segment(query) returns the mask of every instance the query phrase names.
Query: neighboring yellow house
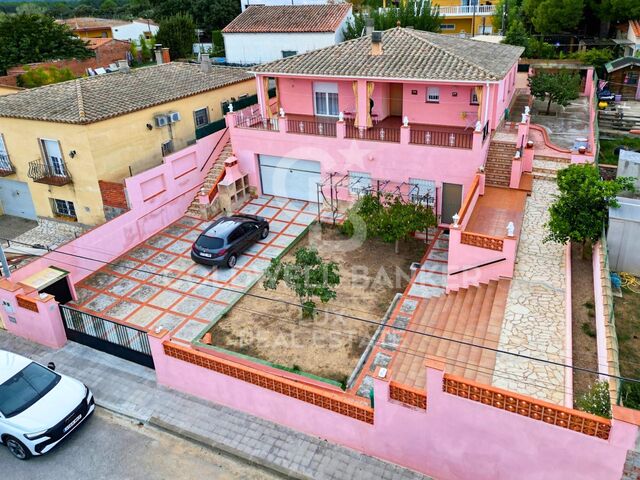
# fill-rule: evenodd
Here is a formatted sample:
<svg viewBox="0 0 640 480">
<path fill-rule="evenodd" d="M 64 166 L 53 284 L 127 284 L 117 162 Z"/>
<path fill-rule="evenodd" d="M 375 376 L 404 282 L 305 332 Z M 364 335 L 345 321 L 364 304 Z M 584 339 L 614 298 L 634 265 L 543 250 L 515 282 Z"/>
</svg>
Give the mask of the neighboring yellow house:
<svg viewBox="0 0 640 480">
<path fill-rule="evenodd" d="M 441 33 L 446 34 L 454 34 L 470 36 L 489 34 L 496 34 L 500 28 L 499 24 L 495 29 L 492 24 L 493 14 L 494 16 L 497 1 L 479 0 L 435 0 L 431 3 L 440 7 L 440 13 L 443 17 L 441 25 Z"/>
<path fill-rule="evenodd" d="M 239 68 L 171 62 L 148 67 L 74 80 L 24 91 L 0 97 L 0 207 L 7 214 L 28 218 L 57 217 L 91 225 L 102 223 L 106 219 L 98 180 L 122 183 L 123 179 L 162 163 L 164 155 L 183 148 L 195 141 L 197 127 L 200 133 L 207 130 L 207 124 L 223 119 L 223 109 L 226 102 L 256 94 L 255 77 Z"/>
</svg>

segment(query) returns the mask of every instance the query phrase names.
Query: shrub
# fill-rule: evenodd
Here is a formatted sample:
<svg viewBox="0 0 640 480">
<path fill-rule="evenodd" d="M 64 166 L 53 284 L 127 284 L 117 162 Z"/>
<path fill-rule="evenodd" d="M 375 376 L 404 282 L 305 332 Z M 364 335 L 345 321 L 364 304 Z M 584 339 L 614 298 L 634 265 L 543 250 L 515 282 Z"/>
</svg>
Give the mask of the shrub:
<svg viewBox="0 0 640 480">
<path fill-rule="evenodd" d="M 69 68 L 60 68 L 53 66 L 48 67 L 40 67 L 33 69 L 29 69 L 23 74 L 18 77 L 18 85 L 27 88 L 33 88 L 65 81 L 76 78 L 73 73 Z"/>
<path fill-rule="evenodd" d="M 623 406 L 634 409 L 640 410 L 640 384 L 633 382 L 622 382 L 620 392 L 620 400 Z"/>
<path fill-rule="evenodd" d="M 609 383 L 606 381 L 598 381 L 589 386 L 589 390 L 578 398 L 576 402 L 576 407 L 581 410 L 605 418 L 611 418 L 611 401 L 609 391 Z"/>
</svg>

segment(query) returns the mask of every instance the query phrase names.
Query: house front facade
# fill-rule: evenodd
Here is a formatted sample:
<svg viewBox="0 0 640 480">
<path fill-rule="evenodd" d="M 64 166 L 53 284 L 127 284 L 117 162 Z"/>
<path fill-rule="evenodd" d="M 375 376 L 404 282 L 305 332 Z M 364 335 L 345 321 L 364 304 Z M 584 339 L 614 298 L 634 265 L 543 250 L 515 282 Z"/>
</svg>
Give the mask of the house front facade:
<svg viewBox="0 0 640 480">
<path fill-rule="evenodd" d="M 486 35 L 495 34 L 501 29 L 500 25 L 493 26 L 493 16 L 496 11 L 495 2 L 488 0 L 435 0 L 432 5 L 438 8 L 439 12 L 442 17 L 441 27 L 441 33 L 446 34 L 453 34 L 467 36 Z"/>
<path fill-rule="evenodd" d="M 75 80 L 23 91 L 0 98 L 0 203 L 5 214 L 34 219 L 38 217 L 56 217 L 89 225 L 101 224 L 106 219 L 99 181 L 122 185 L 123 179 L 162 163 L 165 156 L 194 142 L 198 131 L 222 119 L 225 102 L 256 93 L 252 75 L 243 70 L 209 65 L 206 73 L 199 64 L 169 63 L 132 70 L 122 67 L 120 72 Z"/>
<path fill-rule="evenodd" d="M 312 5 L 252 6 L 244 11 L 223 29 L 226 61 L 231 64 L 250 65 L 268 62 L 340 43 L 344 38 L 344 30 L 347 23 L 352 18 L 351 3 Z"/>
<path fill-rule="evenodd" d="M 401 193 L 433 203 L 442 223 L 451 223 L 474 176 L 485 161 L 491 133 L 499 124 L 514 93 L 517 62 L 522 48 L 487 43 L 401 28 L 382 31 L 329 48 L 281 60 L 255 68 L 260 109 L 235 112 L 228 115 L 233 146 L 240 165 L 261 192 L 322 203 L 330 202 L 336 209 L 349 204 L 364 192 L 375 190 Z M 278 105 L 267 104 L 264 91 L 274 82 L 278 93 Z"/>
<path fill-rule="evenodd" d="M 75 17 L 68 19 L 58 20 L 59 23 L 66 24 L 73 32 L 77 36 L 81 38 L 113 38 L 118 40 L 131 41 L 137 41 L 141 35 L 148 39 L 155 35 L 160 27 L 156 23 L 148 19 L 137 19 L 130 21 L 89 17 Z"/>
</svg>

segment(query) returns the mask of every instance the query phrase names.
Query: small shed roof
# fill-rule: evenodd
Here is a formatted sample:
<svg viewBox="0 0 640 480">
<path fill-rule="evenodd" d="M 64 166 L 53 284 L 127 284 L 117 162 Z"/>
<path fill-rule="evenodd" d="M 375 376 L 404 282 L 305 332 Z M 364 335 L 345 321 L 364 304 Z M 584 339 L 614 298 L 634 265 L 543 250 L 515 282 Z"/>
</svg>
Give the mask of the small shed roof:
<svg viewBox="0 0 640 480">
<path fill-rule="evenodd" d="M 632 57 L 621 57 L 605 64 L 605 68 L 608 73 L 630 66 L 640 66 L 640 58 Z"/>
</svg>

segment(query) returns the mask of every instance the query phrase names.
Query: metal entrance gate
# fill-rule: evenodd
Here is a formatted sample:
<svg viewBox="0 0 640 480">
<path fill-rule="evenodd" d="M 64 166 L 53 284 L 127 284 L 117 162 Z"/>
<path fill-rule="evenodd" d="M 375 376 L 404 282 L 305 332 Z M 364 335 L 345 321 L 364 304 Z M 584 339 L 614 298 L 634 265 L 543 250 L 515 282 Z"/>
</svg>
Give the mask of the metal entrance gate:
<svg viewBox="0 0 640 480">
<path fill-rule="evenodd" d="M 154 368 L 147 332 L 83 312 L 61 304 L 60 308 L 64 323 L 65 331 L 68 339 L 147 367 Z"/>
</svg>

